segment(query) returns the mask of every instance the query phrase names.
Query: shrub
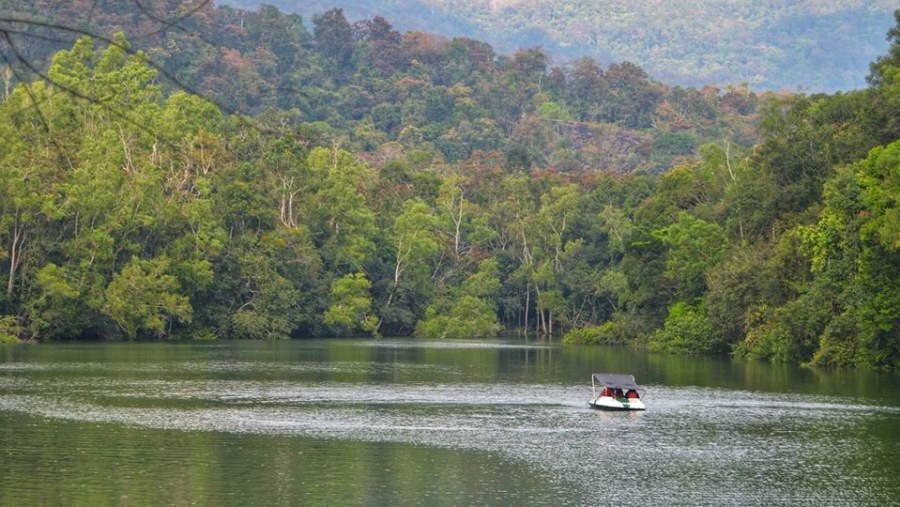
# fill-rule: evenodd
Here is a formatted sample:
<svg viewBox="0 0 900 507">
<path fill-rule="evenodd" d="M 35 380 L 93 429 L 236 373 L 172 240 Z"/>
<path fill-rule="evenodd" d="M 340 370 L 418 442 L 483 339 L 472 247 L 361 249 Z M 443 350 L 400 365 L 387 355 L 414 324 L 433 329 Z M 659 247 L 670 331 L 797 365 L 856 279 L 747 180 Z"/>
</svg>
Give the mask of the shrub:
<svg viewBox="0 0 900 507">
<path fill-rule="evenodd" d="M 563 337 L 562 342 L 566 344 L 592 344 L 596 345 L 603 344 L 620 344 L 625 342 L 618 322 L 608 321 L 598 326 L 589 326 L 569 330 Z"/>
</svg>

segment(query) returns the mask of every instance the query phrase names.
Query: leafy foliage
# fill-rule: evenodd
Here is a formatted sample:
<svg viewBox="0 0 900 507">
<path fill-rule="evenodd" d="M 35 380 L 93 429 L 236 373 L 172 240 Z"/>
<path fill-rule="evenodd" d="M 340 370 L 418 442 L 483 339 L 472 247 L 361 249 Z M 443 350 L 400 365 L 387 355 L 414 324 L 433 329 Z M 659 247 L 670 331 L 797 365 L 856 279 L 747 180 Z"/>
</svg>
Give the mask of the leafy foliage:
<svg viewBox="0 0 900 507">
<path fill-rule="evenodd" d="M 708 353 L 714 351 L 715 347 L 711 340 L 713 335 L 712 324 L 706 311 L 703 306 L 695 307 L 682 301 L 680 301 L 669 308 L 669 314 L 662 329 L 658 330 L 649 341 L 651 349 L 685 353 Z"/>
<path fill-rule="evenodd" d="M 512 56 L 498 55 L 490 45 L 466 38 L 451 39 L 422 32 L 399 33 L 381 15 L 351 23 L 340 8 L 310 14 L 311 33 L 298 14 L 283 14 L 271 4 L 252 12 L 208 3 L 180 7 L 191 10 L 173 26 L 165 24 L 170 15 L 163 4 L 77 0 L 71 3 L 72 12 L 46 0 L 13 3 L 9 13 L 41 23 L 31 28 L 27 24 L 4 44 L 29 65 L 11 59 L 8 83 L 23 82 L 29 75 L 84 98 L 108 99 L 72 80 L 79 73 L 91 72 L 92 49 L 85 44 L 111 44 L 110 60 L 128 58 L 152 63 L 143 72 L 160 77 L 152 89 L 187 90 L 211 100 L 227 113 L 259 115 L 279 110 L 308 125 L 319 122 L 340 133 L 345 150 L 376 155 L 381 148 L 397 141 L 406 148 L 424 149 L 449 163 L 466 160 L 479 150 L 507 153 L 508 167 L 530 170 L 532 166 L 552 167 L 561 171 L 585 172 L 597 169 L 622 172 L 638 170 L 663 171 L 674 158 L 692 155 L 701 144 L 753 128 L 756 95 L 745 88 L 740 90 L 708 88 L 703 94 L 653 82 L 635 63 L 611 63 L 605 70 L 591 58 L 553 68 L 547 53 L 537 48 L 520 50 Z M 75 32 L 103 34 L 101 41 L 86 42 L 70 51 L 54 42 L 72 37 L 73 31 L 64 29 L 77 9 L 92 13 Z M 128 118 L 131 101 L 106 102 L 117 115 Z M 60 63 L 52 73 L 33 75 L 53 57 Z M 132 44 L 116 34 L 120 29 L 139 36 Z M 131 120 L 148 130 L 158 127 L 136 117 Z M 52 39 L 39 30 L 54 32 Z"/>
<path fill-rule="evenodd" d="M 383 18 L 347 27 L 339 10 L 322 16 L 313 35 L 273 8 L 243 14 L 222 7 L 190 21 L 241 30 L 218 33 L 243 51 L 179 59 L 187 76 L 215 93 L 218 104 L 159 82 L 161 69 L 120 35 L 98 41 L 84 37 L 53 57 L 45 76 L 13 86 L 0 106 L 0 327 L 2 341 L 72 339 L 281 338 L 359 334 L 450 338 L 487 337 L 506 331 L 558 336 L 575 343 L 630 343 L 683 354 L 719 352 L 829 366 L 853 365 L 895 369 L 900 363 L 899 237 L 900 139 L 886 113 L 898 106 L 897 67 L 884 60 L 873 88 L 846 94 L 760 98 L 745 90 L 682 90 L 652 82 L 635 65 L 579 61 L 570 71 L 552 68 L 540 49 L 499 57 L 483 42 L 395 32 Z M 302 86 L 304 93 L 288 94 L 266 88 L 267 76 Z M 232 90 L 214 83 L 225 76 L 244 81 Z M 222 110 L 230 103 L 255 116 L 246 118 Z M 760 136 L 747 125 L 760 114 Z"/>
<path fill-rule="evenodd" d="M 352 332 L 358 330 L 369 332 L 375 331 L 376 323 L 372 314 L 372 305 L 370 293 L 371 285 L 363 273 L 353 273 L 345 276 L 334 282 L 331 291 L 332 303 L 324 316 L 325 324 L 336 327 L 341 331 Z"/>
</svg>

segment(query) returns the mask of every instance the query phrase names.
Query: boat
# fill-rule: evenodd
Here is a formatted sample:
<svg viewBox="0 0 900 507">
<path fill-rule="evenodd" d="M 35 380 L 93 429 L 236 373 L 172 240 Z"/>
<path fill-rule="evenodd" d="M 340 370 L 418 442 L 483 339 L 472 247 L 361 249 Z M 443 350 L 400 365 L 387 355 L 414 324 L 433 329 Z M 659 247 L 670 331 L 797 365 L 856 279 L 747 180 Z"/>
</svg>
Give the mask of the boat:
<svg viewBox="0 0 900 507">
<path fill-rule="evenodd" d="M 594 373 L 591 378 L 592 386 L 592 400 L 588 402 L 592 408 L 604 410 L 646 410 L 642 399 L 645 393 L 644 389 L 637 385 L 633 375 L 628 374 Z"/>
</svg>

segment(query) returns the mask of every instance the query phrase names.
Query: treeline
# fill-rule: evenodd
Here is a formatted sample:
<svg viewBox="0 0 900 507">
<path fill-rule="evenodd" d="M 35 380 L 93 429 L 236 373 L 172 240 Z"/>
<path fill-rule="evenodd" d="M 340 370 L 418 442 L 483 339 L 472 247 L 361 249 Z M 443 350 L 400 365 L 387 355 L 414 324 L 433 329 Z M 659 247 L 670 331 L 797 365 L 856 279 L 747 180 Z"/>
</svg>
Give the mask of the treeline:
<svg viewBox="0 0 900 507">
<path fill-rule="evenodd" d="M 494 1 L 478 0 L 310 0 L 268 0 L 284 10 L 309 16 L 339 6 L 353 19 L 370 18 L 379 13 L 390 13 L 391 22 L 405 30 L 423 30 L 461 35 L 489 42 L 502 52 L 512 52 L 521 47 L 541 47 L 559 61 L 590 55 L 605 62 L 628 60 L 637 63 L 657 79 L 674 84 L 699 87 L 711 83 L 749 82 L 755 90 L 812 90 L 818 92 L 861 88 L 868 61 L 880 51 L 883 34 L 890 26 L 890 15 L 897 6 L 894 0 L 772 0 L 752 2 L 741 0 L 670 0 L 663 2 L 616 0 L 589 3 L 582 0 Z M 223 3 L 257 9 L 260 0 L 227 0 Z"/>
<path fill-rule="evenodd" d="M 272 108 L 251 119 L 222 112 L 214 103 L 184 91 L 169 91 L 145 53 L 132 50 L 123 36 L 97 47 L 88 37 L 54 56 L 44 79 L 15 87 L 0 107 L 0 283 L 0 334 L 8 340 L 175 338 L 277 338 L 357 334 L 437 337 L 489 337 L 505 330 L 566 337 L 566 341 L 633 344 L 686 353 L 722 352 L 827 365 L 898 366 L 900 298 L 900 222 L 897 210 L 900 178 L 900 28 L 893 29 L 890 54 L 873 64 L 870 90 L 832 95 L 767 100 L 761 114 L 759 143 L 749 149 L 730 138 L 701 146 L 698 157 L 683 159 L 665 174 L 609 172 L 602 162 L 576 172 L 537 162 L 533 151 L 508 148 L 522 136 L 507 132 L 455 159 L 400 117 L 398 138 L 365 152 L 356 133 L 341 134 L 337 124 L 303 120 L 302 112 Z M 333 79 L 355 67 L 334 53 Z M 602 114 L 610 106 L 596 96 L 583 114 Z M 534 84 L 552 81 L 553 70 L 532 68 Z M 534 123 L 562 128 L 566 121 L 537 116 Z M 522 69 L 483 76 L 484 81 L 508 79 Z M 578 110 L 569 100 L 551 101 L 568 114 Z"/>
<path fill-rule="evenodd" d="M 640 2 L 617 0 L 598 2 L 567 0 L 527 2 L 491 2 L 489 8 L 483 0 L 462 0 L 451 2 L 424 0 L 473 23 L 485 32 L 503 34 L 511 47 L 539 45 L 570 57 L 577 51 L 590 53 L 606 60 L 630 60 L 649 70 L 652 75 L 664 81 L 699 87 L 708 83 L 748 82 L 756 89 L 810 89 L 818 91 L 858 88 L 865 69 L 859 55 L 870 54 L 890 22 L 886 18 L 897 5 L 889 0 L 817 0 L 800 5 L 789 0 L 773 0 L 749 3 L 739 0 Z"/>
</svg>

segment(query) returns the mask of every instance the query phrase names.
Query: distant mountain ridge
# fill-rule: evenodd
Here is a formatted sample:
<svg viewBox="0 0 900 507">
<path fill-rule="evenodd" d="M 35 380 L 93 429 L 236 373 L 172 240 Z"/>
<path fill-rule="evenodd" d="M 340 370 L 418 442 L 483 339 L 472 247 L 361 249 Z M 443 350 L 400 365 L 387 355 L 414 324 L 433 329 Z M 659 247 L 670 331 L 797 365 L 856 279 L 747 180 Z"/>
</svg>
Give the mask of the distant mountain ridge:
<svg viewBox="0 0 900 507">
<path fill-rule="evenodd" d="M 807 92 L 830 92 L 864 88 L 869 62 L 879 55 L 885 43 L 884 34 L 893 22 L 892 12 L 900 6 L 896 0 L 703 0 L 610 0 L 590 3 L 579 0 L 342 0 L 221 0 L 216 3 L 255 9 L 261 3 L 271 4 L 286 12 L 302 14 L 308 22 L 313 15 L 338 6 L 351 21 L 382 15 L 401 31 L 417 31 L 475 38 L 491 43 L 500 53 L 511 53 L 520 48 L 541 47 L 558 64 L 589 55 L 604 64 L 625 61 L 637 63 L 654 78 L 675 85 L 696 87 L 711 84 L 719 86 L 747 82 L 754 90 L 799 90 Z"/>
</svg>

